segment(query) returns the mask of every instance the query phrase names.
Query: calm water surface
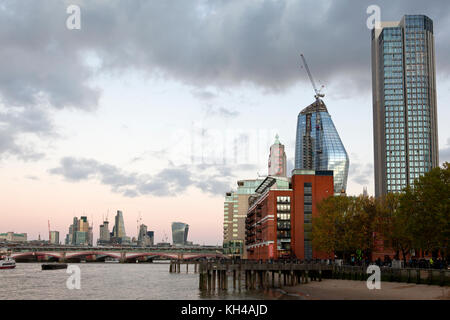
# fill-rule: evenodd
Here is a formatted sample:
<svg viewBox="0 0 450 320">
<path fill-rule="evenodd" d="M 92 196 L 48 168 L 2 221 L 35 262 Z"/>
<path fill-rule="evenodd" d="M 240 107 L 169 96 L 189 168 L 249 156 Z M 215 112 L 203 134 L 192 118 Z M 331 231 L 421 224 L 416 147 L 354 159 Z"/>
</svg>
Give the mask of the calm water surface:
<svg viewBox="0 0 450 320">
<path fill-rule="evenodd" d="M 198 288 L 199 275 L 193 273 L 193 268 L 191 264 L 189 273 L 182 267 L 181 273 L 169 273 L 169 264 L 158 263 L 148 264 L 130 264 L 86 263 L 74 264 L 80 267 L 81 273 L 81 290 L 69 290 L 65 284 L 70 276 L 66 269 L 41 271 L 41 263 L 17 263 L 16 269 L 0 270 L 0 300 L 7 299 L 98 299 L 190 299 L 194 300 L 199 299 L 289 299 L 293 298 L 282 294 L 280 290 L 270 290 L 263 292 L 256 291 L 248 292 L 243 289 L 239 292 L 232 289 L 232 276 L 230 280 L 228 293 L 203 294 Z"/>
</svg>

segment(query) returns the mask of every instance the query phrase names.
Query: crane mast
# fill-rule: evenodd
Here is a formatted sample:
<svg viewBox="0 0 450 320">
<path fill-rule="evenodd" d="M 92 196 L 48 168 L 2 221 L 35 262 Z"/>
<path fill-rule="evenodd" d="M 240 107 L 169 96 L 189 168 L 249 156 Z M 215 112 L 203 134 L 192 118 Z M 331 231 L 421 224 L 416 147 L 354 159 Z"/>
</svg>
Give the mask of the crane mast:
<svg viewBox="0 0 450 320">
<path fill-rule="evenodd" d="M 314 80 L 307 63 L 305 58 L 303 54 L 300 54 L 303 62 L 303 64 L 306 70 L 311 83 L 315 92 L 315 97 L 317 101 L 320 97 L 322 97 L 326 96 L 319 90 L 317 88 L 315 84 Z M 321 89 L 324 87 L 322 85 Z"/>
<path fill-rule="evenodd" d="M 322 151 L 322 136 L 321 138 L 322 130 L 322 123 L 320 114 L 319 110 L 320 104 L 320 98 L 325 96 L 321 91 L 324 86 L 322 85 L 320 90 L 318 90 L 315 84 L 314 80 L 307 63 L 305 58 L 302 52 L 300 55 L 304 66 L 306 70 L 311 83 L 315 92 L 316 105 L 315 120 L 315 125 L 316 129 L 315 134 L 315 166 L 316 170 L 320 168 L 320 163 Z"/>
</svg>

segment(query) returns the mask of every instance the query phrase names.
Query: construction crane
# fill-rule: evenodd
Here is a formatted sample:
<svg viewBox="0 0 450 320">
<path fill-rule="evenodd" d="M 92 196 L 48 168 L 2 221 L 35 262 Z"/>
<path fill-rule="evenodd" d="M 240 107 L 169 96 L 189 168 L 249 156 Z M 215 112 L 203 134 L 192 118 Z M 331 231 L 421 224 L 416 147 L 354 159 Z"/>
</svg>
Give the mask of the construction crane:
<svg viewBox="0 0 450 320">
<path fill-rule="evenodd" d="M 324 86 L 322 85 L 319 91 L 315 84 L 314 80 L 307 63 L 305 58 L 302 52 L 300 55 L 304 66 L 306 70 L 311 83 L 315 92 L 316 106 L 315 114 L 316 114 L 315 125 L 316 129 L 315 138 L 315 167 L 318 168 L 320 167 L 320 160 L 322 152 L 322 148 L 321 144 L 322 140 L 321 138 L 322 128 L 322 123 L 320 114 L 319 110 L 320 104 L 320 98 L 322 98 L 326 95 L 321 92 Z"/>
<path fill-rule="evenodd" d="M 140 232 L 139 228 L 140 230 L 140 226 L 142 223 L 142 216 L 140 210 L 138 215 L 137 222 L 137 237 L 139 237 Z"/>
<path fill-rule="evenodd" d="M 48 225 L 49 239 L 49 244 L 51 241 L 51 232 L 50 229 L 51 231 L 50 226 L 50 220 L 48 220 Z"/>
<path fill-rule="evenodd" d="M 317 101 L 320 98 L 326 96 L 321 92 L 324 87 L 323 85 L 322 85 L 320 90 L 318 90 L 316 86 L 313 78 L 303 54 L 300 54 L 303 62 L 303 64 L 307 72 L 307 73 L 312 85 L 315 92 L 315 97 Z"/>
</svg>

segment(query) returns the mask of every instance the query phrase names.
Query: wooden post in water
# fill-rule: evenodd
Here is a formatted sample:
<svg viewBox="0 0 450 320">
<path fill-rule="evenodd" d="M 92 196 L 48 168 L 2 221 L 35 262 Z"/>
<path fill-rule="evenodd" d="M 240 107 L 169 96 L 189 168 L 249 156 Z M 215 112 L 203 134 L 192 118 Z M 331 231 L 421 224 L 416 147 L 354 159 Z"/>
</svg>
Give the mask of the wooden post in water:
<svg viewBox="0 0 450 320">
<path fill-rule="evenodd" d="M 238 289 L 240 292 L 241 288 L 241 268 L 239 265 L 238 276 Z"/>
<path fill-rule="evenodd" d="M 278 273 L 278 287 L 282 288 L 280 287 L 282 287 L 281 280 L 282 274 L 281 276 L 281 271 L 279 268 Z"/>
<path fill-rule="evenodd" d="M 236 290 L 236 270 L 233 270 L 233 289 Z"/>
<path fill-rule="evenodd" d="M 186 273 L 188 273 L 188 267 L 189 263 L 187 261 L 186 263 Z"/>
<path fill-rule="evenodd" d="M 212 285 L 212 278 L 211 271 L 208 267 L 207 274 L 207 290 L 210 291 L 211 291 Z"/>
</svg>

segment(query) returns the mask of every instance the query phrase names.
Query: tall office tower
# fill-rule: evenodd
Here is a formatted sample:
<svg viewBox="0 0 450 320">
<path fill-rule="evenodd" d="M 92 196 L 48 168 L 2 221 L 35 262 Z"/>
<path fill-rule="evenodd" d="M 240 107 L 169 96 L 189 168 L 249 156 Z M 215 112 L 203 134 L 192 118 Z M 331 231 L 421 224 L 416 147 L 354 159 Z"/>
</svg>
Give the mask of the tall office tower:
<svg viewBox="0 0 450 320">
<path fill-rule="evenodd" d="M 172 225 L 172 232 L 173 244 L 176 245 L 185 245 L 187 241 L 188 232 L 189 228 L 189 225 L 181 222 L 173 222 Z"/>
<path fill-rule="evenodd" d="M 149 242 L 150 244 L 148 245 L 153 246 L 154 244 L 154 231 L 147 231 L 147 235 L 149 238 Z"/>
<path fill-rule="evenodd" d="M 239 180 L 237 183 L 237 190 L 232 192 L 227 192 L 225 196 L 224 207 L 224 234 L 223 243 L 224 253 L 231 256 L 238 256 L 241 258 L 247 258 L 247 252 L 245 242 L 245 222 L 247 214 L 249 199 L 251 196 L 255 194 L 255 190 L 263 180 L 261 179 L 249 180 Z"/>
<path fill-rule="evenodd" d="M 99 240 L 98 242 L 101 243 L 108 243 L 110 240 L 109 221 L 104 221 L 102 225 L 100 225 Z"/>
<path fill-rule="evenodd" d="M 54 244 L 59 245 L 60 240 L 59 239 L 59 231 L 50 231 L 50 237 L 49 242 L 50 244 Z"/>
<path fill-rule="evenodd" d="M 119 238 L 121 239 L 126 237 L 125 229 L 122 211 L 118 210 L 117 209 L 117 213 L 115 217 L 115 225 L 113 230 L 114 232 L 114 236 L 115 238 Z"/>
<path fill-rule="evenodd" d="M 138 241 L 138 245 L 143 246 L 148 246 L 152 245 L 152 240 L 149 235 L 147 230 L 147 226 L 145 224 L 141 224 L 139 228 Z"/>
<path fill-rule="evenodd" d="M 279 176 L 286 177 L 287 168 L 286 170 L 287 163 L 286 158 L 285 149 L 284 145 L 280 143 L 278 133 L 275 138 L 275 142 L 270 148 L 270 153 L 268 163 L 268 176 Z"/>
<path fill-rule="evenodd" d="M 92 227 L 90 227 L 88 222 L 87 217 L 83 216 L 79 219 L 76 217 L 73 218 L 73 224 L 69 228 L 69 233 L 66 237 L 66 244 L 71 245 L 92 245 L 93 239 L 92 231 Z"/>
<path fill-rule="evenodd" d="M 89 224 L 86 216 L 81 216 L 79 222 L 79 229 L 78 227 L 77 231 L 85 232 L 88 232 L 89 226 Z"/>
<path fill-rule="evenodd" d="M 349 165 L 349 160 L 348 155 L 324 103 L 320 98 L 316 98 L 316 101 L 301 111 L 298 116 L 295 155 L 295 169 L 300 169 L 322 171 L 332 170 L 334 178 L 334 194 L 340 194 L 346 192 Z"/>
<path fill-rule="evenodd" d="M 93 246 L 93 226 L 89 226 L 88 231 L 88 244 L 89 246 Z"/>
<path fill-rule="evenodd" d="M 438 151 L 435 61 L 433 26 L 432 20 L 423 15 L 405 15 L 400 22 L 382 22 L 381 27 L 372 30 L 372 72 L 375 178 L 375 196 L 380 196 L 390 192 L 399 192 L 406 186 L 414 183 L 414 179 L 427 172 L 432 168 L 439 165 Z"/>
</svg>

